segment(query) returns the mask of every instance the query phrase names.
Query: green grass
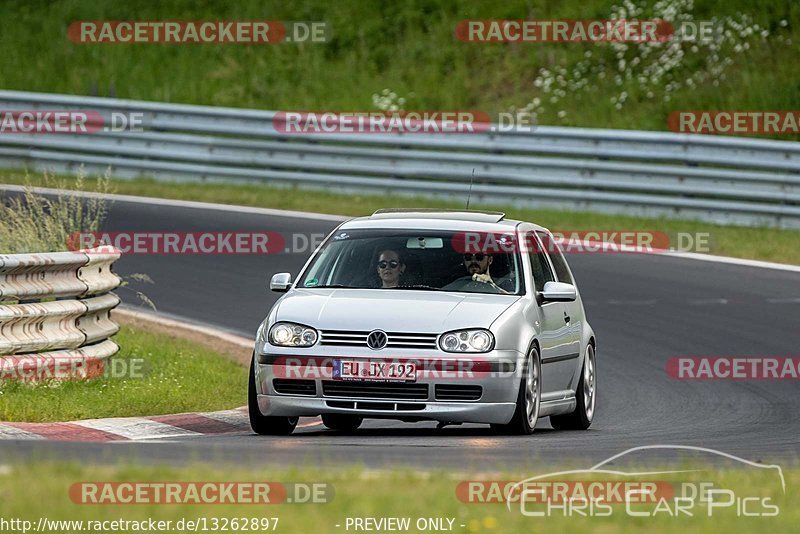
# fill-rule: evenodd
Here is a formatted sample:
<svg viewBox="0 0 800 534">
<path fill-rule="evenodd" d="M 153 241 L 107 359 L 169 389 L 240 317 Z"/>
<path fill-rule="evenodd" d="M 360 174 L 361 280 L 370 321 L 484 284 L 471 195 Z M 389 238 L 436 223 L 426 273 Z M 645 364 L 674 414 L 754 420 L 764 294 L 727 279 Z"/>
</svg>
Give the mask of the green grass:
<svg viewBox="0 0 800 534">
<path fill-rule="evenodd" d="M 735 52 L 725 47 L 719 57 L 733 60 L 715 86 L 711 78 L 669 92 L 670 101 L 664 101 L 666 82 L 683 82 L 713 55 L 702 49 L 694 53 L 687 48 L 682 67 L 661 82 L 655 98 L 648 98 L 636 76 L 617 87 L 610 76 L 592 79 L 594 90 L 566 95 L 558 104 L 549 104 L 550 95 L 533 86 L 540 68 L 573 67 L 589 52 L 610 66 L 616 61 L 610 46 L 585 43 L 463 43 L 454 38 L 455 24 L 464 19 L 607 19 L 616 0 L 477 1 L 421 0 L 388 3 L 369 0 L 284 2 L 276 0 L 245 0 L 241 2 L 168 0 L 109 0 L 105 2 L 20 0 L 0 3 L 0 18 L 15 21 L 1 32 L 0 88 L 266 109 L 345 110 L 374 109 L 372 96 L 387 88 L 406 98 L 405 109 L 475 109 L 492 113 L 522 108 L 537 96 L 548 103 L 538 119 L 544 124 L 665 130 L 669 112 L 690 109 L 795 109 L 800 98 L 795 66 L 800 44 L 800 3 L 781 0 L 697 0 L 690 15 L 695 21 L 746 13 L 771 36 L 750 38 L 750 48 Z M 75 20 L 312 20 L 329 22 L 332 38 L 325 44 L 231 45 L 97 45 L 72 43 L 67 37 L 67 26 Z M 628 95 L 625 107 L 618 111 L 610 100 L 624 90 Z"/>
<path fill-rule="evenodd" d="M 536 222 L 553 230 L 568 231 L 596 230 L 657 231 L 666 233 L 674 243 L 679 233 L 708 233 L 710 237 L 708 253 L 719 255 L 794 264 L 800 264 L 800 232 L 794 231 L 747 227 L 724 226 L 695 221 L 668 219 L 656 219 L 582 212 L 525 209 L 488 205 L 472 202 L 470 208 L 504 209 L 509 217 Z M 131 180 L 112 180 L 112 187 L 115 193 L 164 198 L 179 199 L 355 216 L 369 214 L 381 207 L 420 207 L 463 208 L 462 204 L 450 203 L 432 199 L 385 195 L 381 196 L 333 193 L 292 188 L 277 188 L 259 184 L 181 183 L 165 182 L 142 178 Z M 1 171 L 0 183 L 41 185 L 48 183 L 38 176 L 26 176 L 22 172 Z M 88 179 L 84 185 L 90 189 L 94 182 Z"/>
<path fill-rule="evenodd" d="M 774 472 L 754 468 L 705 470 L 701 472 L 633 478 L 639 480 L 713 482 L 717 488 L 729 489 L 742 497 L 768 498 L 780 509 L 777 517 L 737 517 L 736 508 L 719 509 L 709 518 L 699 503 L 692 516 L 670 517 L 664 511 L 656 517 L 628 517 L 624 505 L 614 505 L 610 517 L 524 517 L 516 508 L 509 512 L 503 504 L 467 504 L 458 499 L 455 490 L 459 481 L 489 479 L 515 481 L 537 474 L 530 471 L 487 476 L 475 473 L 416 472 L 405 469 L 386 471 L 368 471 L 360 468 L 328 469 L 318 466 L 303 468 L 224 468 L 209 464 L 184 467 L 145 467 L 134 465 L 108 467 L 37 461 L 33 463 L 11 464 L 0 477 L 0 496 L 3 502 L 3 519 L 19 518 L 37 523 L 40 516 L 52 520 L 170 520 L 206 518 L 279 518 L 276 532 L 354 532 L 345 528 L 347 517 L 411 517 L 413 522 L 418 518 L 442 517 L 455 519 L 453 532 L 599 532 L 610 533 L 635 531 L 650 532 L 793 532 L 800 519 L 800 508 L 796 490 L 800 477 L 800 468 L 784 469 L 787 482 L 786 494 L 782 492 Z M 72 484 L 88 481 L 118 482 L 233 481 L 327 483 L 333 486 L 333 501 L 325 504 L 225 504 L 203 505 L 171 504 L 80 505 L 70 501 L 69 489 Z M 633 505 L 633 511 L 653 511 L 653 505 Z M 763 510 L 758 502 L 750 501 L 748 511 Z M 558 468 L 536 468 L 539 473 L 552 472 Z M 587 475 L 574 480 L 591 480 Z M 265 439 L 265 447 L 272 441 Z"/>
<path fill-rule="evenodd" d="M 18 421 L 35 422 L 75 420 L 93 418 L 155 415 L 195 411 L 209 411 L 235 408 L 246 404 L 247 369 L 195 343 L 128 327 L 123 327 L 114 339 L 121 348 L 113 358 L 118 369 L 142 368 L 142 372 L 135 372 L 132 377 L 102 377 L 90 380 L 51 381 L 34 384 L 30 382 L 6 380 L 0 381 L 0 421 Z"/>
</svg>

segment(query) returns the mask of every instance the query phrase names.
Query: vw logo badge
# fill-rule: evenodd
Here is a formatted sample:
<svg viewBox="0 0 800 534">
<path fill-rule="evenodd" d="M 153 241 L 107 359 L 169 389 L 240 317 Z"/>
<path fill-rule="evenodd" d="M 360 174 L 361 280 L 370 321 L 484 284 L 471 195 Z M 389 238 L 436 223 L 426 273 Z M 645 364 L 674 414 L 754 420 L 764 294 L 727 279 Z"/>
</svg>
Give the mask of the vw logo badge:
<svg viewBox="0 0 800 534">
<path fill-rule="evenodd" d="M 378 350 L 382 349 L 387 345 L 388 339 L 387 335 L 384 331 L 378 330 L 370 332 L 367 338 L 367 343 L 368 347 L 374 350 Z"/>
</svg>

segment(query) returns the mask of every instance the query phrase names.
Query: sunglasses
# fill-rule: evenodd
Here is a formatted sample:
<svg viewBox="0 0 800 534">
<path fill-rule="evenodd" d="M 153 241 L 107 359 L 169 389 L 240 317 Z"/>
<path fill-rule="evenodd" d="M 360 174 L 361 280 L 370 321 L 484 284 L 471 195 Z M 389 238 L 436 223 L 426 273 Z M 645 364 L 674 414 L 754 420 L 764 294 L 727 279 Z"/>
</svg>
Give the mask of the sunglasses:
<svg viewBox="0 0 800 534">
<path fill-rule="evenodd" d="M 482 253 L 470 254 L 472 253 L 468 253 L 464 254 L 464 260 L 467 261 L 472 261 L 473 257 L 476 261 L 480 262 L 482 261 L 486 258 L 486 254 Z"/>
<path fill-rule="evenodd" d="M 377 263 L 377 266 L 381 269 L 385 269 L 388 267 L 392 269 L 396 269 L 399 265 L 399 262 L 396 260 L 389 260 L 391 261 L 382 260 Z"/>
</svg>

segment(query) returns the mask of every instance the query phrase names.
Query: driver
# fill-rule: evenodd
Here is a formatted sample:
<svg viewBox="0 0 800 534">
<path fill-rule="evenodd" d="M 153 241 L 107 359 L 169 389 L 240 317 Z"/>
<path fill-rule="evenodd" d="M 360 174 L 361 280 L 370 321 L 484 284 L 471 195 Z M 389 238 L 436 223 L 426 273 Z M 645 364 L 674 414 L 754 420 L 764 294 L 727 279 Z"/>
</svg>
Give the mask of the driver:
<svg viewBox="0 0 800 534">
<path fill-rule="evenodd" d="M 508 292 L 495 283 L 490 274 L 490 267 L 493 261 L 493 256 L 481 252 L 475 253 L 465 253 L 463 256 L 464 265 L 469 275 L 456 280 L 444 288 L 445 290 L 449 286 L 461 285 L 466 282 L 471 281 L 488 284 L 501 293 L 507 294 Z"/>
</svg>

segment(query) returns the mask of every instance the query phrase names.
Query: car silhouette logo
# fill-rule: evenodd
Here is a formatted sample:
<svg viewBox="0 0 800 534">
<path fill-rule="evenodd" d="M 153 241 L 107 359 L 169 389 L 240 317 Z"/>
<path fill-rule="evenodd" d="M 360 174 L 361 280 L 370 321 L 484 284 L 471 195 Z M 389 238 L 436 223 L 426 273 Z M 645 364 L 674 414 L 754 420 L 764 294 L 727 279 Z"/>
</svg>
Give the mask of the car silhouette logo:
<svg viewBox="0 0 800 534">
<path fill-rule="evenodd" d="M 374 350 L 378 350 L 383 349 L 387 345 L 388 339 L 387 335 L 384 331 L 378 330 L 370 332 L 367 338 L 367 343 L 368 347 Z"/>
</svg>

